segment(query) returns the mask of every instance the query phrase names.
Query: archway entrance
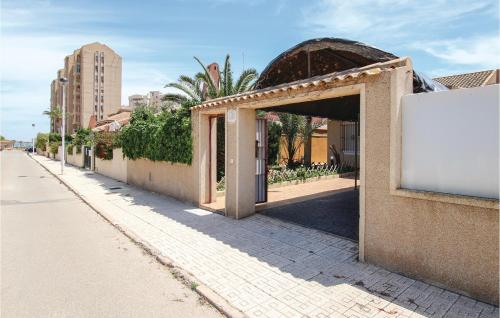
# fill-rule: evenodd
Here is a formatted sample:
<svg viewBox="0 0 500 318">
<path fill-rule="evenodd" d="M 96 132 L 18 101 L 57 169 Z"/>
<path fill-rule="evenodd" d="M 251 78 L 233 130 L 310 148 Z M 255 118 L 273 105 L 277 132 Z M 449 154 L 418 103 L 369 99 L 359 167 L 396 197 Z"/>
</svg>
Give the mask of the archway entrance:
<svg viewBox="0 0 500 318">
<path fill-rule="evenodd" d="M 360 94 L 350 95 L 269 107 L 260 109 L 271 113 L 286 114 L 276 116 L 280 125 L 289 133 L 288 125 L 302 125 L 310 118 L 319 123 L 327 123 L 327 141 L 319 145 L 326 149 L 318 149 L 318 145 L 307 142 L 307 138 L 312 139 L 312 131 L 310 136 L 299 136 L 302 153 L 298 156 L 294 156 L 293 160 L 279 160 L 280 164 L 269 168 L 271 177 L 268 181 L 268 202 L 256 205 L 256 210 L 268 216 L 355 240 L 359 238 L 359 189 L 360 127 Z M 287 143 L 287 136 L 283 136 L 280 143 Z M 305 158 L 304 154 L 313 152 L 310 158 Z M 321 161 L 311 161 L 311 157 L 316 159 Z M 281 122 L 279 121 L 289 120 L 293 122 Z M 313 128 L 319 125 L 313 123 Z M 303 123 L 297 124 L 293 120 Z M 307 151 L 307 147 L 313 148 Z M 297 116 L 307 116 L 302 118 Z"/>
</svg>

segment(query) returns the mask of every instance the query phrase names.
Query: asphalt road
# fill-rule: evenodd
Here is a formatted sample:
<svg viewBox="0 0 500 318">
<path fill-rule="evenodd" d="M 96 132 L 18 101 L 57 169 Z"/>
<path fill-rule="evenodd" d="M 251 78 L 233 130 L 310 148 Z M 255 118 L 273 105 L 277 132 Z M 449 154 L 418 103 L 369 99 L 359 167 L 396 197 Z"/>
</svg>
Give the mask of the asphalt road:
<svg viewBox="0 0 500 318">
<path fill-rule="evenodd" d="M 5 151 L 0 153 L 1 175 L 1 317 L 214 317 L 221 317 L 220 313 L 199 298 L 196 293 L 176 279 L 169 270 L 156 261 L 98 215 L 57 180 L 23 152 Z"/>
</svg>

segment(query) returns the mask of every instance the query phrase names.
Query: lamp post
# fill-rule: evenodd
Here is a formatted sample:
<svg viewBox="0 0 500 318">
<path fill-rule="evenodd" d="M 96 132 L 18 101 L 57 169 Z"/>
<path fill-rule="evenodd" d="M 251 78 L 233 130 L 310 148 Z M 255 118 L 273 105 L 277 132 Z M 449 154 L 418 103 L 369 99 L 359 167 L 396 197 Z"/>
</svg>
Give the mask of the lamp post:
<svg viewBox="0 0 500 318">
<path fill-rule="evenodd" d="M 68 81 L 68 79 L 64 77 L 60 77 L 59 81 L 62 86 L 62 126 L 61 130 L 62 144 L 61 165 L 61 175 L 62 175 L 64 171 L 65 159 L 65 123 L 66 111 L 65 113 L 66 107 L 66 101 L 65 97 L 66 85 Z"/>
<path fill-rule="evenodd" d="M 35 139 L 36 141 L 35 135 L 32 140 L 32 154 L 34 157 L 35 149 Z M 32 123 L 33 130 L 35 127 L 35 123 Z"/>
</svg>

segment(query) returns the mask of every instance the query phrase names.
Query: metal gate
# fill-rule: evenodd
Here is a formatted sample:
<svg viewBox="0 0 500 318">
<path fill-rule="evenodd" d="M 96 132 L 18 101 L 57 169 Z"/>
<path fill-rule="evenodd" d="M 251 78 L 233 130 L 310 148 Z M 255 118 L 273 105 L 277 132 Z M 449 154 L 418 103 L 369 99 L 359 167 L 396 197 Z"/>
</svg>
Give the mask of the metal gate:
<svg viewBox="0 0 500 318">
<path fill-rule="evenodd" d="M 91 169 L 91 162 L 92 154 L 91 147 L 84 146 L 84 168 L 89 169 Z"/>
<path fill-rule="evenodd" d="M 267 202 L 267 151 L 268 153 L 267 144 L 267 120 L 259 117 L 256 121 L 256 142 L 255 147 L 256 169 L 255 183 L 256 189 L 256 203 L 260 203 Z"/>
</svg>

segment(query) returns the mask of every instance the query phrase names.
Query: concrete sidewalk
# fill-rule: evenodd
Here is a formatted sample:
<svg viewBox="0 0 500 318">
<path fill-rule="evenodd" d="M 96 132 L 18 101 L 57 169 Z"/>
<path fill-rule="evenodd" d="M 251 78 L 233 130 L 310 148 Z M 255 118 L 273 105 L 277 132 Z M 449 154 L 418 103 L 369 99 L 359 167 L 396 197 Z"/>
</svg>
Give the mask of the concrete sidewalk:
<svg viewBox="0 0 500 318">
<path fill-rule="evenodd" d="M 238 221 L 200 209 L 173 199 L 148 192 L 91 172 L 71 167 L 66 167 L 64 176 L 60 176 L 60 162 L 36 155 L 36 160 L 52 172 L 113 223 L 147 243 L 178 266 L 192 274 L 196 279 L 229 302 L 233 306 L 250 317 L 496 317 L 500 314 L 498 308 L 385 270 L 376 266 L 357 262 L 357 243 L 314 230 L 287 223 L 258 214 Z"/>
</svg>

